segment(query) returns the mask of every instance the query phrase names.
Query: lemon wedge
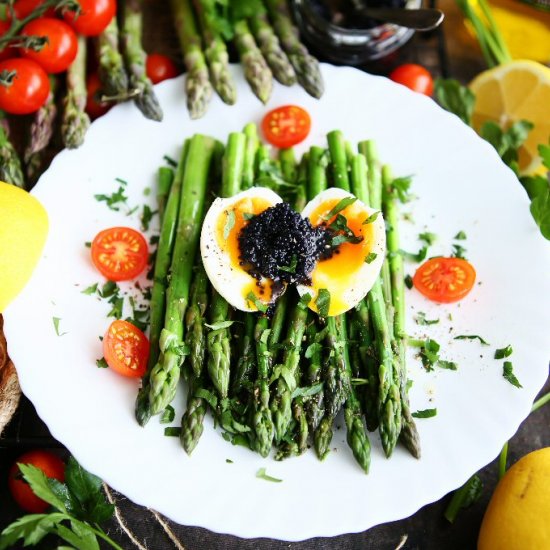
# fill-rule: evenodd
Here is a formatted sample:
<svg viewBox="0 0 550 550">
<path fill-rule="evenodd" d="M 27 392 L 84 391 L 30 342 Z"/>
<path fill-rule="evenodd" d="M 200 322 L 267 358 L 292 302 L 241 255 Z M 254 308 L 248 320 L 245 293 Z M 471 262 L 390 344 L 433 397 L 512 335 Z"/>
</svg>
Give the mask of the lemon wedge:
<svg viewBox="0 0 550 550">
<path fill-rule="evenodd" d="M 24 287 L 30 278 L 40 257 L 48 232 L 48 217 L 46 211 L 37 199 L 22 189 L 0 181 L 0 314 Z"/>
<path fill-rule="evenodd" d="M 541 161 L 537 149 L 538 144 L 547 144 L 550 136 L 550 68 L 536 62 L 527 60 L 515 60 L 480 73 L 470 84 L 470 88 L 477 97 L 472 118 L 473 125 L 477 132 L 486 121 L 493 121 L 506 129 L 519 120 L 526 120 L 532 122 L 534 126 L 525 142 L 519 150 L 519 166 L 521 174 L 534 174 L 541 168 Z"/>
</svg>

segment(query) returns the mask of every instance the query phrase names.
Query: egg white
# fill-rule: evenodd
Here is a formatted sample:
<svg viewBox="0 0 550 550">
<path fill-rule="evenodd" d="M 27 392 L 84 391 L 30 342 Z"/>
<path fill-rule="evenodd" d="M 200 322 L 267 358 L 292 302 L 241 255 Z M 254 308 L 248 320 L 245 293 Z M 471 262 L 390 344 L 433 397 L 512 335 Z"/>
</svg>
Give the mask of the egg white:
<svg viewBox="0 0 550 550">
<path fill-rule="evenodd" d="M 344 313 L 359 303 L 367 294 L 374 284 L 381 270 L 386 251 L 386 242 L 385 225 L 381 211 L 371 225 L 373 231 L 371 252 L 375 253 L 376 257 L 370 264 L 363 262 L 359 269 L 352 273 L 346 273 L 346 266 L 342 264 L 342 271 L 350 280 L 348 285 L 344 288 L 339 287 L 339 280 L 330 280 L 325 287 L 331 294 L 331 307 L 329 311 L 329 316 L 338 315 Z M 335 199 L 340 200 L 347 197 L 354 197 L 351 193 L 338 188 L 329 188 L 319 194 L 307 204 L 302 212 L 303 217 L 310 217 L 322 203 Z M 298 285 L 297 289 L 301 297 L 308 293 L 312 298 L 309 305 L 311 309 L 316 310 L 315 303 L 319 289 L 315 286 Z M 353 205 L 360 208 L 364 213 L 365 219 L 377 212 L 357 199 Z M 315 271 L 322 262 L 318 262 L 312 274 L 314 277 Z M 337 309 L 332 305 L 338 303 L 342 305 Z"/>
<path fill-rule="evenodd" d="M 234 307 L 244 312 L 257 311 L 256 307 L 247 299 L 245 289 L 249 288 L 256 280 L 243 269 L 232 262 L 230 254 L 220 246 L 216 237 L 218 219 L 244 198 L 257 198 L 266 200 L 272 206 L 283 201 L 281 197 L 271 190 L 264 187 L 254 187 L 228 198 L 218 198 L 214 201 L 206 214 L 201 233 L 200 244 L 201 256 L 205 270 L 215 290 L 229 303 Z M 260 282 L 269 284 L 269 279 Z"/>
</svg>

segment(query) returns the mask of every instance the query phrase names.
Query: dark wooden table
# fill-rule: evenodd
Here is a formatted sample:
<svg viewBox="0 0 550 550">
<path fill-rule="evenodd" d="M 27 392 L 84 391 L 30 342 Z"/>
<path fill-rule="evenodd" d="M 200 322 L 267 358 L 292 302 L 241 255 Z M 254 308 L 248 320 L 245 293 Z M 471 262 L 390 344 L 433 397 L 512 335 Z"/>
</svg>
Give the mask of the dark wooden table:
<svg viewBox="0 0 550 550">
<path fill-rule="evenodd" d="M 481 499 L 470 508 L 461 512 L 453 526 L 442 517 L 449 500 L 449 496 L 426 506 L 407 519 L 378 526 L 361 533 L 344 535 L 332 538 L 320 538 L 294 543 L 263 539 L 246 540 L 227 535 L 216 534 L 201 528 L 180 526 L 167 522 L 182 547 L 188 550 L 216 549 L 233 550 L 276 550 L 280 549 L 309 550 L 392 550 L 398 547 L 408 550 L 420 549 L 427 550 L 467 550 L 476 547 L 477 535 L 484 511 L 497 480 L 497 465 L 494 461 L 479 472 L 485 486 Z M 465 82 L 484 67 L 480 52 L 471 36 L 467 33 L 452 0 L 443 0 L 440 4 L 447 16 L 444 26 L 444 43 L 441 35 L 436 34 L 426 37 L 415 37 L 412 43 L 383 62 L 364 69 L 384 74 L 403 61 L 416 61 L 425 65 L 436 75 L 447 73 Z M 31 403 L 24 400 L 7 433 L 13 437 L 16 431 L 20 437 L 17 447 L 7 448 L 0 443 L 0 530 L 21 514 L 9 494 L 6 482 L 8 468 L 26 446 L 55 445 L 46 427 L 37 417 Z M 121 495 L 114 493 L 117 504 L 125 522 L 141 543 L 151 550 L 160 550 L 177 548 L 150 510 L 136 506 Z M 510 443 L 509 464 L 530 451 L 550 445 L 550 405 L 532 414 L 522 425 Z M 178 59 L 178 49 L 165 2 L 149 0 L 146 4 L 148 25 L 146 29 L 145 46 L 148 51 L 160 51 Z M 121 530 L 117 521 L 113 519 L 108 526 L 109 534 L 125 549 L 136 548 Z M 542 392 L 550 392 L 550 380 Z M 54 544 L 45 544 L 43 548 L 53 548 Z M 32 439 L 24 441 L 29 433 Z M 67 454 L 61 447 L 58 452 Z M 394 498 L 400 499 L 397 491 Z"/>
</svg>

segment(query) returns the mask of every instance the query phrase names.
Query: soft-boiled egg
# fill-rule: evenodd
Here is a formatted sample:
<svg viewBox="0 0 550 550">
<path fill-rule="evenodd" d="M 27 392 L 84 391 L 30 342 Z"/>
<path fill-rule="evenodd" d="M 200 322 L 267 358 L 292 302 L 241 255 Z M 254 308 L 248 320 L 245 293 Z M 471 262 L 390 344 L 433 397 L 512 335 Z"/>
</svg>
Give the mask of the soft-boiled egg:
<svg viewBox="0 0 550 550">
<path fill-rule="evenodd" d="M 385 227 L 382 215 L 357 199 L 337 213 L 345 217 L 347 226 L 359 242 L 344 242 L 337 247 L 331 257 L 319 260 L 311 274 L 311 285 L 298 285 L 298 291 L 301 296 L 308 294 L 312 297 L 308 307 L 317 312 L 316 300 L 320 289 L 326 289 L 330 294 L 329 316 L 339 315 L 347 311 L 359 303 L 373 286 L 380 272 L 384 259 L 386 248 Z M 336 215 L 327 218 L 343 199 L 354 196 L 350 193 L 338 188 L 331 188 L 322 192 L 309 202 L 303 210 L 302 215 L 309 218 L 313 226 L 324 224 L 329 226 L 336 220 Z"/>
<path fill-rule="evenodd" d="M 261 301 L 266 306 L 272 302 L 272 280 L 265 278 L 255 278 L 241 266 L 239 242 L 238 237 L 242 229 L 252 217 L 259 215 L 268 208 L 283 201 L 280 197 L 270 189 L 261 187 L 254 187 L 228 198 L 216 198 L 207 213 L 202 227 L 200 245 L 203 264 L 210 281 L 218 293 L 235 308 L 244 311 L 257 311 Z"/>
</svg>

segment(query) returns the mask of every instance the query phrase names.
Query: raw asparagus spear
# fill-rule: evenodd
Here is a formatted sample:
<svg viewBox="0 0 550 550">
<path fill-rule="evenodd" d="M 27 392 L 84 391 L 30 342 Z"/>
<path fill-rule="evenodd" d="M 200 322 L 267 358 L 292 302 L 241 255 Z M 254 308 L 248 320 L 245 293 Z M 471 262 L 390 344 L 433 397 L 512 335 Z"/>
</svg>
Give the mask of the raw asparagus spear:
<svg viewBox="0 0 550 550">
<path fill-rule="evenodd" d="M 416 458 L 420 458 L 420 441 L 418 432 L 410 410 L 407 387 L 406 350 L 404 279 L 403 259 L 400 253 L 398 226 L 398 210 L 396 204 L 396 198 L 391 185 L 392 179 L 389 167 L 385 166 L 382 168 L 383 198 L 384 215 L 386 222 L 386 227 L 388 259 L 391 282 L 391 295 L 394 312 L 394 335 L 395 341 L 394 345 L 396 356 L 396 366 L 399 370 L 399 382 L 402 411 L 402 427 L 400 438 L 411 454 Z"/>
<path fill-rule="evenodd" d="M 149 399 L 152 414 L 158 414 L 171 402 L 175 394 L 183 357 L 183 322 L 188 302 L 193 260 L 196 253 L 204 210 L 205 196 L 209 170 L 216 142 L 211 138 L 197 134 L 191 139 L 184 170 L 176 237 L 170 271 L 170 282 L 167 290 L 165 322 L 160 339 L 161 356 L 151 372 Z"/>
<path fill-rule="evenodd" d="M 209 331 L 207 339 L 207 348 L 208 352 L 207 365 L 211 381 L 222 398 L 227 397 L 229 387 L 231 358 L 230 347 L 230 331 L 226 328 Z M 245 152 L 245 134 L 235 132 L 230 134 L 223 159 L 221 197 L 228 197 L 237 193 L 240 189 L 242 177 Z M 227 321 L 229 314 L 229 303 L 215 291 L 213 293 L 210 318 L 212 324 Z"/>
<path fill-rule="evenodd" d="M 296 82 L 296 74 L 288 57 L 284 51 L 265 14 L 261 13 L 250 18 L 250 26 L 256 41 L 267 63 L 271 69 L 274 77 L 283 85 L 290 86 Z"/>
<path fill-rule="evenodd" d="M 187 70 L 185 85 L 187 100 L 187 106 L 191 119 L 201 118 L 205 113 L 209 102 L 212 96 L 212 88 L 209 78 L 208 69 L 202 49 L 201 38 L 197 30 L 190 0 L 171 0 L 172 11 L 175 25 L 183 55 L 183 60 Z"/>
<path fill-rule="evenodd" d="M 78 36 L 78 49 L 76 57 L 72 64 L 67 71 L 67 89 L 64 101 L 64 107 L 61 132 L 64 145 L 68 148 L 77 148 L 83 143 L 86 132 L 90 124 L 90 119 L 85 111 L 87 95 L 86 86 L 86 57 L 87 53 L 86 38 L 82 36 Z"/>
<path fill-rule="evenodd" d="M 123 0 L 123 20 L 122 35 L 124 47 L 124 56 L 129 76 L 129 86 L 137 94 L 134 98 L 135 104 L 146 117 L 152 120 L 161 121 L 163 117 L 163 113 L 154 91 L 153 84 L 147 76 L 145 67 L 146 55 L 142 46 L 142 32 L 143 22 L 141 6 L 141 0 Z"/>
<path fill-rule="evenodd" d="M 9 128 L 8 121 L 4 118 L 2 113 L 0 113 L 0 180 L 14 185 L 23 188 L 25 187 L 25 182 L 20 160 L 18 155 L 9 138 Z"/>
<path fill-rule="evenodd" d="M 54 76 L 50 76 L 50 92 L 44 105 L 35 113 L 34 118 L 30 128 L 30 140 L 24 154 L 25 167 L 27 176 L 29 182 L 34 182 L 38 178 L 42 164 L 44 150 L 50 143 L 54 130 L 53 126 L 57 112 L 57 108 L 55 102 L 55 94 L 57 82 Z"/>
<path fill-rule="evenodd" d="M 311 95 L 316 98 L 320 98 L 324 91 L 324 85 L 318 61 L 314 57 L 310 55 L 306 47 L 300 42 L 298 32 L 291 19 L 286 0 L 265 0 L 273 22 L 275 31 L 279 38 L 295 70 L 298 81 L 303 88 Z"/>
<path fill-rule="evenodd" d="M 255 41 L 245 20 L 234 23 L 235 42 L 244 71 L 245 77 L 255 95 L 265 104 L 268 100 L 272 91 L 272 73 Z"/>
<path fill-rule="evenodd" d="M 159 359 L 159 343 L 161 331 L 164 323 L 164 317 L 166 306 L 166 291 L 168 284 L 168 274 L 172 259 L 172 253 L 175 241 L 181 195 L 183 172 L 189 147 L 189 142 L 187 139 L 183 147 L 181 157 L 168 198 L 165 211 L 162 220 L 161 231 L 155 259 L 154 274 L 150 306 L 150 350 L 147 373 L 142 380 L 142 386 L 138 393 L 135 406 L 135 416 L 139 424 L 143 426 L 147 423 L 151 415 L 149 400 L 150 385 L 149 381 L 151 371 Z"/>
<path fill-rule="evenodd" d="M 124 61 L 119 49 L 119 30 L 117 21 L 117 17 L 113 17 L 111 21 L 104 31 L 100 34 L 97 40 L 99 64 L 99 76 L 104 94 L 108 96 L 124 96 L 128 91 L 128 77 L 124 65 Z"/>
<path fill-rule="evenodd" d="M 229 105 L 233 105 L 237 98 L 237 93 L 235 85 L 229 69 L 229 58 L 226 45 L 221 37 L 211 24 L 203 4 L 203 0 L 193 0 L 193 4 L 199 20 L 203 39 L 205 46 L 204 52 L 209 68 L 212 85 L 222 100 Z"/>
</svg>

